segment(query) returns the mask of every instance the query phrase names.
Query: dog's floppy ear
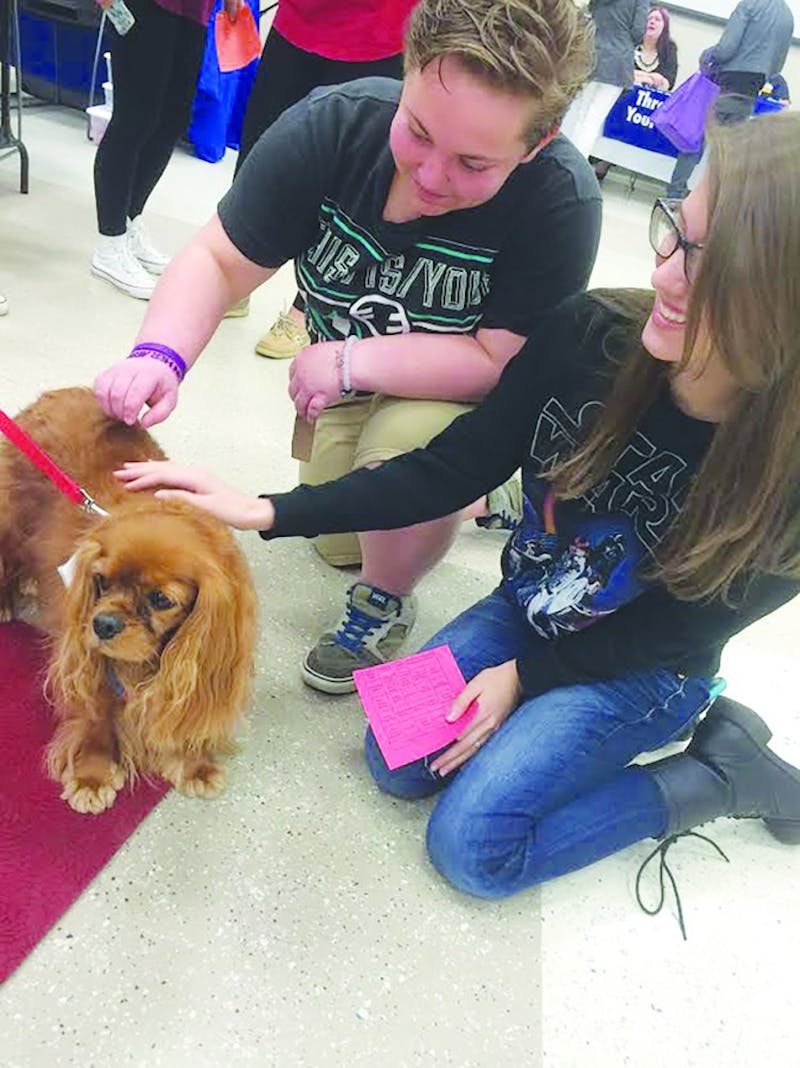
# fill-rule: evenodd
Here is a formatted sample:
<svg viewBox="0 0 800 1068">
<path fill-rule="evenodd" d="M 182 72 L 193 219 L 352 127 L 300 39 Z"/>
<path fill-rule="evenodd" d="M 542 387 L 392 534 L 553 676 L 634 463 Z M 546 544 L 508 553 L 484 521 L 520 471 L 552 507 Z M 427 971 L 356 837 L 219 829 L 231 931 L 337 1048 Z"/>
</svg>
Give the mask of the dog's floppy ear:
<svg viewBox="0 0 800 1068">
<path fill-rule="evenodd" d="M 243 558 L 235 546 L 218 559 L 208 555 L 203 561 L 195 603 L 189 615 L 162 651 L 159 671 L 147 693 L 149 732 L 156 744 L 173 745 L 178 742 L 184 750 L 199 752 L 208 748 L 230 752 L 237 725 L 248 704 L 252 683 L 256 609 L 252 581 Z"/>
<path fill-rule="evenodd" d="M 102 679 L 102 660 L 86 643 L 85 628 L 95 600 L 94 565 L 101 555 L 102 549 L 97 541 L 90 539 L 81 544 L 73 559 L 74 568 L 70 585 L 65 591 L 60 634 L 48 674 L 47 687 L 61 712 L 69 708 L 85 708 L 89 715 L 96 704 L 96 698 Z"/>
</svg>

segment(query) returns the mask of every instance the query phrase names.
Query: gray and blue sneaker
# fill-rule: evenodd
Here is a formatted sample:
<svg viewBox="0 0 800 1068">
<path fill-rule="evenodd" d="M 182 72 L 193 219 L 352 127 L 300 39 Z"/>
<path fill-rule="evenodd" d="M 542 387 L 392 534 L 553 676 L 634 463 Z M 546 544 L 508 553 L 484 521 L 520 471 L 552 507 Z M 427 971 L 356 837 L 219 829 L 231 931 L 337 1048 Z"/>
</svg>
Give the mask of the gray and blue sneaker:
<svg viewBox="0 0 800 1068">
<path fill-rule="evenodd" d="M 354 692 L 353 670 L 374 666 L 394 658 L 400 650 L 414 624 L 416 616 L 416 599 L 413 595 L 397 596 L 359 580 L 348 591 L 344 612 L 334 629 L 323 634 L 304 659 L 301 670 L 304 682 L 313 688 L 329 694 L 344 694 Z"/>
</svg>

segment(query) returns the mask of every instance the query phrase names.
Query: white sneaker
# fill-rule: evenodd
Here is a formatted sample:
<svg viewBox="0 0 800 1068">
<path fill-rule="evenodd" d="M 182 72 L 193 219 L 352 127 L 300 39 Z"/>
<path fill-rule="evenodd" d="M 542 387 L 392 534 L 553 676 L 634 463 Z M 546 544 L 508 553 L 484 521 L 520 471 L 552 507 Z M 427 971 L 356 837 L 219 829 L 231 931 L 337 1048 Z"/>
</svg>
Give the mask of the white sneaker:
<svg viewBox="0 0 800 1068">
<path fill-rule="evenodd" d="M 131 251 L 127 234 L 116 236 L 100 235 L 91 263 L 91 273 L 103 278 L 119 289 L 138 299 L 149 300 L 155 287 L 155 279 L 142 265 Z"/>
<path fill-rule="evenodd" d="M 0 316 L 8 314 L 9 310 L 9 303 L 7 298 L 0 292 Z"/>
<path fill-rule="evenodd" d="M 127 229 L 129 244 L 132 254 L 147 271 L 157 275 L 163 273 L 169 263 L 169 258 L 153 246 L 141 222 L 141 215 L 127 223 Z"/>
</svg>

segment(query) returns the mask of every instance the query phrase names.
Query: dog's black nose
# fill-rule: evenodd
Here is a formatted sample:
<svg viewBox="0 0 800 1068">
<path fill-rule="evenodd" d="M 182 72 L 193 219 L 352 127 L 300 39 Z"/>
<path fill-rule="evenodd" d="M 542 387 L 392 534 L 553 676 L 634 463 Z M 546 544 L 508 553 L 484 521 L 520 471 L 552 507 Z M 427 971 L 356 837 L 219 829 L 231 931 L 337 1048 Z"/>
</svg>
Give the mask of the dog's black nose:
<svg viewBox="0 0 800 1068">
<path fill-rule="evenodd" d="M 124 622 L 119 616 L 106 613 L 98 613 L 93 620 L 93 630 L 98 637 L 103 640 L 109 640 L 121 632 L 124 627 Z"/>
</svg>

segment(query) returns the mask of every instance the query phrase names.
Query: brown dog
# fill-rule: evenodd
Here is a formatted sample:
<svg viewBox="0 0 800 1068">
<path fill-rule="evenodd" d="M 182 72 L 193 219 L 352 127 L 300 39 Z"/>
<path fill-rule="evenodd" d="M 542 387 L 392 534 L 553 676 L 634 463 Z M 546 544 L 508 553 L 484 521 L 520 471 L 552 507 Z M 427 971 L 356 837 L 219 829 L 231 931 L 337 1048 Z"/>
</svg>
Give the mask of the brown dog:
<svg viewBox="0 0 800 1068">
<path fill-rule="evenodd" d="M 98 813 L 111 806 L 123 784 L 141 774 L 162 775 L 188 796 L 213 797 L 225 787 L 225 770 L 216 757 L 235 750 L 235 734 L 250 698 L 255 634 L 255 598 L 249 570 L 227 526 L 184 502 L 160 501 L 148 494 L 130 495 L 110 473 L 126 460 L 165 458 L 148 432 L 106 418 L 88 389 L 67 389 L 46 393 L 17 416 L 18 424 L 111 515 L 104 519 L 88 515 L 59 492 L 10 442 L 0 440 L 0 616 L 11 616 L 23 590 L 35 588 L 42 627 L 52 639 L 47 688 L 54 700 L 58 725 L 46 755 L 48 772 L 64 786 L 62 796 L 79 812 Z M 68 589 L 55 568 L 75 553 L 76 569 Z"/>
</svg>

